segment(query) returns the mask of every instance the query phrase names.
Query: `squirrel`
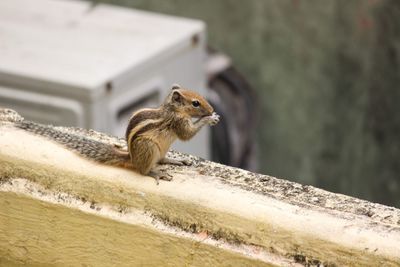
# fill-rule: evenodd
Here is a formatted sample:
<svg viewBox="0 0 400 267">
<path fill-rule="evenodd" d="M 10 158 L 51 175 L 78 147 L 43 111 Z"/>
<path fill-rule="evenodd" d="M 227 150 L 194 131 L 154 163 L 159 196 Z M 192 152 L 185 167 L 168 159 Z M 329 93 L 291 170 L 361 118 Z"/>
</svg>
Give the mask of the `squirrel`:
<svg viewBox="0 0 400 267">
<path fill-rule="evenodd" d="M 183 160 L 178 160 L 166 158 L 166 154 L 173 142 L 177 139 L 185 141 L 190 139 L 206 124 L 213 125 L 218 124 L 220 117 L 214 111 L 213 107 L 200 95 L 193 91 L 185 89 L 175 83 L 164 101 L 159 107 L 154 109 L 148 108 L 141 109 L 133 113 L 130 119 L 127 127 L 125 136 L 128 149 L 124 150 L 115 146 L 91 139 L 83 139 L 81 136 L 56 129 L 52 127 L 35 123 L 23 121 L 16 123 L 17 127 L 48 138 L 62 144 L 87 158 L 97 162 L 109 165 L 133 169 L 143 175 L 147 175 L 155 178 L 158 185 L 160 179 L 169 180 L 173 179 L 169 176 L 151 169 L 157 164 L 190 165 L 190 162 Z"/>
</svg>

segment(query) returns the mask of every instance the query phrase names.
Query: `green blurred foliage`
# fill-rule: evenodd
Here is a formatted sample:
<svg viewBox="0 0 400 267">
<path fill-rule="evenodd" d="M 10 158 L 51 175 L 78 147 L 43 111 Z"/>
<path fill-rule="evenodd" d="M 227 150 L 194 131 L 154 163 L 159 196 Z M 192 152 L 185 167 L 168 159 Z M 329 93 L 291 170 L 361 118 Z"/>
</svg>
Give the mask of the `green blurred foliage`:
<svg viewBox="0 0 400 267">
<path fill-rule="evenodd" d="M 294 0 L 201 0 L 103 0 L 109 3 L 169 14 L 200 19 L 207 23 L 209 44 L 232 57 L 235 65 L 251 83 L 259 95 L 261 109 L 258 141 L 260 145 L 260 172 L 281 177 L 386 204 L 400 206 L 400 92 L 398 88 L 400 82 L 400 0 L 338 0 L 326 1 L 310 0 L 306 1 Z"/>
</svg>

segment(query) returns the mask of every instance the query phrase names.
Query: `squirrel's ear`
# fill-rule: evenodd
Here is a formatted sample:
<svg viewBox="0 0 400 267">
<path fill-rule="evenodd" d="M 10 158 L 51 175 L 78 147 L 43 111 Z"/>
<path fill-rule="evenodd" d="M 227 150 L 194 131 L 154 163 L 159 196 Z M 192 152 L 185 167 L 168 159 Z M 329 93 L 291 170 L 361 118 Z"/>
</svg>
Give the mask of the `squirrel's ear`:
<svg viewBox="0 0 400 267">
<path fill-rule="evenodd" d="M 173 84 L 171 88 L 171 90 L 179 89 L 182 87 L 178 84 Z"/>
<path fill-rule="evenodd" d="M 182 102 L 183 95 L 182 97 L 181 93 L 177 90 L 176 90 L 172 92 L 172 101 L 175 102 L 179 103 Z"/>
</svg>

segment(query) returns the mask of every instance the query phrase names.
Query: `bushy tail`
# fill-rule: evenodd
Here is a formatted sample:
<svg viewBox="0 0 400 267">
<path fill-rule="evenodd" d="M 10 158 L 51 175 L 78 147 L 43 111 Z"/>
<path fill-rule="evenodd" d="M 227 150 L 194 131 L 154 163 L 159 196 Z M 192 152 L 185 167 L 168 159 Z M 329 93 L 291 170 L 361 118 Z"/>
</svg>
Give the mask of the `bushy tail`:
<svg viewBox="0 0 400 267">
<path fill-rule="evenodd" d="M 91 160 L 109 165 L 124 167 L 130 167 L 130 158 L 128 152 L 118 149 L 112 145 L 98 141 L 76 134 L 70 133 L 56 129 L 54 127 L 27 121 L 22 121 L 15 124 L 16 127 L 47 138 L 60 144 L 72 150 L 82 156 Z"/>
</svg>

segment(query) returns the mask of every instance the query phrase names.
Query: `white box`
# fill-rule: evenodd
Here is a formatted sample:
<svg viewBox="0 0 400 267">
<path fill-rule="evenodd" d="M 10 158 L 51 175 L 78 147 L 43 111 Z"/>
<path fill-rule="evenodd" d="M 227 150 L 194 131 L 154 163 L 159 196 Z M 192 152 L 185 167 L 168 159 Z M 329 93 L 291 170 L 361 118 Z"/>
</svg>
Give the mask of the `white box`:
<svg viewBox="0 0 400 267">
<path fill-rule="evenodd" d="M 173 82 L 186 87 L 196 89 L 200 94 L 205 94 L 206 81 L 205 68 L 205 24 L 200 21 L 163 15 L 102 4 L 94 5 L 88 2 L 48 0 L 1 0 L 0 5 L 0 106 L 13 108 L 30 120 L 58 125 L 75 126 L 97 130 L 123 136 L 131 112 L 141 106 L 157 106 L 168 93 Z M 208 130 L 204 129 L 191 141 L 183 145 L 179 143 L 175 145 L 176 149 L 203 157 L 209 158 L 209 143 Z"/>
</svg>

